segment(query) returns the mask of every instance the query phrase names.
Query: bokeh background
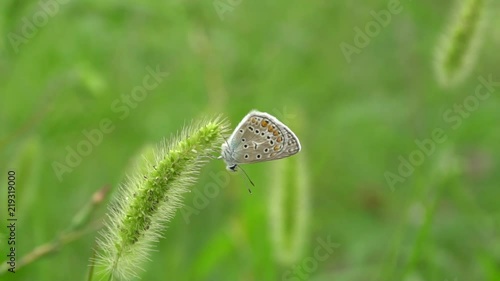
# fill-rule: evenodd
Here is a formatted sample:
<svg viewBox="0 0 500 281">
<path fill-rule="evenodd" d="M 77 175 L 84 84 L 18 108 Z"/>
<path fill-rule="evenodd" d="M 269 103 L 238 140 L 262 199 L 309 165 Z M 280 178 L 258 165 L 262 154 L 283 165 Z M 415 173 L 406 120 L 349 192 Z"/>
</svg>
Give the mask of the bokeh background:
<svg viewBox="0 0 500 281">
<path fill-rule="evenodd" d="M 0 81 L 1 225 L 5 225 L 7 169 L 17 171 L 17 260 L 37 246 L 55 239 L 97 190 L 108 185 L 115 191 L 144 149 L 181 130 L 190 120 L 222 113 L 234 126 L 253 108 L 278 116 L 296 132 L 302 143 L 302 153 L 291 158 L 244 167 L 256 185 L 251 196 L 247 191 L 248 181 L 240 175 L 230 175 L 230 179 L 199 213 L 187 219 L 178 211 L 140 275 L 142 280 L 410 280 L 500 280 L 499 197 L 500 136 L 498 87 L 454 129 L 442 115 L 474 93 L 480 75 L 500 82 L 498 47 L 500 40 L 498 17 L 491 17 L 470 76 L 453 88 L 441 88 L 433 69 L 435 49 L 455 7 L 455 1 L 401 1 L 402 11 L 393 15 L 389 23 L 348 61 L 339 47 L 342 42 L 354 45 L 355 27 L 363 29 L 374 17 L 369 13 L 387 9 L 388 1 L 140 1 L 90 0 L 61 2 L 45 24 L 37 26 L 19 45 L 12 44 L 12 33 L 22 35 L 24 23 L 42 9 L 40 2 L 7 0 L 0 3 Z M 96 234 L 95 230 L 13 274 L 0 275 L 1 280 L 85 280 Z M 114 128 L 82 161 L 59 179 L 53 167 L 54 162 L 64 163 L 69 147 L 74 149 L 85 137 L 81 131 L 96 129 L 104 118 L 112 120 Z M 386 172 L 397 174 L 401 159 L 418 149 L 414 141 L 430 138 L 435 128 L 442 128 L 447 136 L 411 175 L 391 187 L 385 177 Z M 141 101 L 134 104 L 125 119 L 111 105 L 140 85 L 150 69 L 157 67 L 170 74 Z M 213 181 L 209 174 L 225 172 L 224 162 L 215 160 L 204 167 L 198 180 L 183 202 L 193 208 L 195 196 Z M 329 239 L 338 245 L 323 262 L 313 258 L 320 239 Z M 0 227 L 1 261 L 5 258 L 7 228 Z M 93 221 L 105 216 L 105 203 L 96 210 Z M 488 7 L 494 16 L 500 10 L 497 2 Z"/>
</svg>

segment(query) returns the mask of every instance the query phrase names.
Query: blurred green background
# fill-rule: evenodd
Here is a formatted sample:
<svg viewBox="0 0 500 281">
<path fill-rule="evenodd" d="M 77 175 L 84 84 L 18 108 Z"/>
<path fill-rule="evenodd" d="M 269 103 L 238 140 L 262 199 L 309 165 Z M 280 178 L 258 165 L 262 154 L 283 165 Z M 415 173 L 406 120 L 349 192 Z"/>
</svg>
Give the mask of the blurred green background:
<svg viewBox="0 0 500 281">
<path fill-rule="evenodd" d="M 5 225 L 7 170 L 17 169 L 17 260 L 37 246 L 56 238 L 97 189 L 109 184 L 115 191 L 141 150 L 179 131 L 190 120 L 222 113 L 234 126 L 253 108 L 275 115 L 295 130 L 303 145 L 301 154 L 284 160 L 244 166 L 256 185 L 249 196 L 245 177 L 230 174 L 230 182 L 187 222 L 179 210 L 140 275 L 142 280 L 362 280 L 500 280 L 499 197 L 500 136 L 498 86 L 455 130 L 442 115 L 474 93 L 480 75 L 500 82 L 498 47 L 500 40 L 498 16 L 490 19 L 473 73 L 455 88 L 443 89 L 438 85 L 433 70 L 434 52 L 456 1 L 401 1 L 402 10 L 348 62 L 339 47 L 342 41 L 354 45 L 355 27 L 364 28 L 373 18 L 370 12 L 385 9 L 389 1 L 152 1 L 83 0 L 58 4 L 58 11 L 19 45 L 12 46 L 12 32 L 21 36 L 26 19 L 30 20 L 42 9 L 39 2 L 9 0 L 0 2 L 0 80 L 1 226 Z M 85 280 L 96 231 L 17 271 L 0 276 L 0 280 Z M 442 128 L 447 136 L 411 175 L 391 187 L 384 176 L 387 171 L 398 175 L 399 156 L 405 158 L 418 148 L 414 141 L 431 138 L 434 128 Z M 114 130 L 103 136 L 102 142 L 59 180 L 52 163 L 64 163 L 68 150 L 86 138 L 81 131 L 97 129 L 105 117 L 113 122 Z M 170 74 L 136 104 L 125 118 L 111 106 L 122 95 L 129 95 L 156 66 Z M 226 172 L 223 162 L 215 159 L 203 168 L 198 182 L 191 189 L 200 192 L 213 181 L 209 174 Z M 296 253 L 290 255 L 277 245 L 273 233 L 281 222 L 292 245 L 297 245 Z M 324 261 L 313 260 L 319 239 L 328 239 L 339 245 Z M 275 196 L 285 196 L 283 221 L 277 221 L 272 211 L 279 207 Z M 0 227 L 1 261 L 5 258 L 7 227 Z M 192 208 L 197 192 L 186 193 L 184 203 Z M 284 178 L 281 195 L 277 195 L 276 178 Z M 498 2 L 489 7 L 493 15 L 500 10 Z M 101 206 L 94 218 L 105 216 L 105 206 Z M 214 4 L 225 10 L 222 20 Z M 298 237 L 291 233 L 299 220 Z M 285 172 L 276 172 L 282 164 Z"/>
</svg>

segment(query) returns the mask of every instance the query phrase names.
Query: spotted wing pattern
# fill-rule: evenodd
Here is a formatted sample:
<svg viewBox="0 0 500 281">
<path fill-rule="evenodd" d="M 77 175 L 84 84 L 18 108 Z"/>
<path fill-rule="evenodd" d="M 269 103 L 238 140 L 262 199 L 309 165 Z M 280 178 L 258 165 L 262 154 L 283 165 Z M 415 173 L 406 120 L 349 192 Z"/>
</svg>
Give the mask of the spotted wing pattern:
<svg viewBox="0 0 500 281">
<path fill-rule="evenodd" d="M 241 121 L 231 137 L 230 142 L 234 150 L 232 152 L 232 158 L 239 164 L 269 161 L 284 158 L 295 154 L 299 152 L 301 148 L 299 140 L 293 132 L 284 124 L 274 117 L 266 113 L 256 111 L 252 111 Z"/>
</svg>

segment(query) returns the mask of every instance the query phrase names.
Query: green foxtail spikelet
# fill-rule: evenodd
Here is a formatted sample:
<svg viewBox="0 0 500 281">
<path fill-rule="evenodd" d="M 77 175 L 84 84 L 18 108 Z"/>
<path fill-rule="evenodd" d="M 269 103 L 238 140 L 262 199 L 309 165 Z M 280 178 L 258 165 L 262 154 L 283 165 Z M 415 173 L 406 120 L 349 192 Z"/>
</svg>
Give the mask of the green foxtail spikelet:
<svg viewBox="0 0 500 281">
<path fill-rule="evenodd" d="M 201 166 L 215 153 L 219 153 L 221 144 L 224 140 L 223 136 L 227 131 L 228 125 L 226 121 L 220 118 L 209 121 L 203 121 L 184 129 L 180 135 L 168 142 L 163 142 L 155 151 L 155 160 L 147 165 L 149 169 L 131 176 L 121 188 L 109 209 L 108 221 L 98 240 L 99 249 L 95 262 L 98 268 L 102 270 L 113 280 L 129 280 L 135 276 L 140 268 L 140 263 L 146 259 L 155 242 L 161 237 L 161 232 L 167 223 L 173 216 L 177 208 L 181 207 L 181 200 L 182 194 L 188 191 L 188 187 L 195 182 Z"/>
<path fill-rule="evenodd" d="M 270 186 L 269 187 L 269 198 L 268 203 L 270 232 L 274 257 L 277 262 L 284 266 L 290 266 L 299 261 L 303 254 L 306 247 L 308 226 L 310 214 L 310 194 L 309 173 L 306 162 L 306 154 L 302 151 L 292 157 L 276 161 L 272 163 Z M 302 124 L 294 124 L 297 132 L 301 132 Z"/>
<path fill-rule="evenodd" d="M 139 174 L 147 173 L 150 168 L 150 163 L 155 160 L 156 147 L 153 143 L 144 145 L 130 158 L 129 163 L 125 169 L 124 176 L 130 175 L 136 173 L 141 173 Z"/>
<path fill-rule="evenodd" d="M 459 8 L 447 31 L 443 36 L 437 47 L 435 69 L 438 80 L 443 86 L 453 86 L 460 82 L 469 74 L 478 55 L 479 48 L 482 40 L 482 32 L 485 24 L 487 0 L 465 0 L 460 3 Z"/>
</svg>

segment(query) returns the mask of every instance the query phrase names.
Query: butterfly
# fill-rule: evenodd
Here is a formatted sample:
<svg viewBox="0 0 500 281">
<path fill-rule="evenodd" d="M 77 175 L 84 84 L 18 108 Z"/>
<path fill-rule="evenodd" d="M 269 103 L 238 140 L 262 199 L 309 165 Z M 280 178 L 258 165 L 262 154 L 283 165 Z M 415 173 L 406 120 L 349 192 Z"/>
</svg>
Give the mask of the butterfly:
<svg viewBox="0 0 500 281">
<path fill-rule="evenodd" d="M 302 149 L 298 138 L 289 128 L 275 117 L 267 113 L 253 110 L 245 116 L 235 129 L 229 138 L 222 146 L 221 158 L 225 161 L 227 169 L 234 172 L 239 164 L 255 163 L 275 160 L 291 156 L 297 153 Z"/>
</svg>

